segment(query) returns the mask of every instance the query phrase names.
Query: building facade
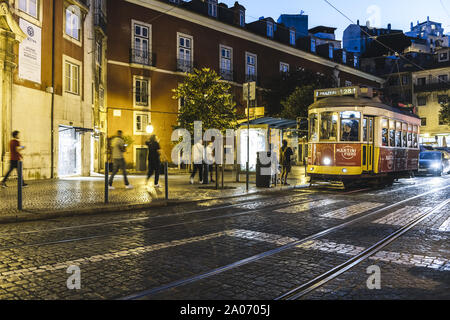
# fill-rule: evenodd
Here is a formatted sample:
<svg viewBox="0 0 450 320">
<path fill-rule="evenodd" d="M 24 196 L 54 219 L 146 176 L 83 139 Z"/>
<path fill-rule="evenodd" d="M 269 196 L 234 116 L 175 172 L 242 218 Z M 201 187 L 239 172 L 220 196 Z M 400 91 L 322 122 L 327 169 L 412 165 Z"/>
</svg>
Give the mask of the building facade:
<svg viewBox="0 0 450 320">
<path fill-rule="evenodd" d="M 195 0 L 188 2 L 145 0 L 120 0 L 109 6 L 107 11 L 108 21 L 107 36 L 107 58 L 108 62 L 107 81 L 107 108 L 108 136 L 113 136 L 117 130 L 122 130 L 132 144 L 127 151 L 126 160 L 139 171 L 145 168 L 146 147 L 145 142 L 148 138 L 147 128 L 150 124 L 160 139 L 163 152 L 169 159 L 172 145 L 170 140 L 174 125 L 176 125 L 180 101 L 174 100 L 172 90 L 184 81 L 188 72 L 195 68 L 209 67 L 213 69 L 232 85 L 233 96 L 239 111 L 244 111 L 245 103 L 242 96 L 242 85 L 248 81 L 257 81 L 258 91 L 257 105 L 264 107 L 261 93 L 269 82 L 285 73 L 298 68 L 310 69 L 316 72 L 335 76 L 341 83 L 379 87 L 384 80 L 343 64 L 299 49 L 291 36 L 294 29 L 276 23 L 270 18 L 264 18 L 252 23 L 245 23 L 245 8 L 237 3 L 234 7 L 218 6 L 216 1 L 205 1 Z"/>
<path fill-rule="evenodd" d="M 92 169 L 92 132 L 94 128 L 93 112 L 95 87 L 92 82 L 94 75 L 95 48 L 93 39 L 94 7 L 88 1 L 74 0 L 20 0 L 13 1 L 0 1 L 2 22 L 1 27 L 1 73 L 3 84 L 1 88 L 2 106 L 0 117 L 2 137 L 0 150 L 2 163 L 1 169 L 4 174 L 9 160 L 9 141 L 13 130 L 20 130 L 22 144 L 27 147 L 24 151 L 24 179 L 39 179 L 52 178 L 70 175 L 89 175 Z"/>
</svg>

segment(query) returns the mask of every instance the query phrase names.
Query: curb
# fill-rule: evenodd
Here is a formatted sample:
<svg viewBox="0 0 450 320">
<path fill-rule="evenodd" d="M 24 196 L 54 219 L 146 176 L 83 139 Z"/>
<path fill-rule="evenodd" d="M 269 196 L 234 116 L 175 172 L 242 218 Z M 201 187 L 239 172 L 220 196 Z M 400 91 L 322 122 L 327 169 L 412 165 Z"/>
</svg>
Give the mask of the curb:
<svg viewBox="0 0 450 320">
<path fill-rule="evenodd" d="M 215 200 L 224 200 L 236 198 L 241 198 L 246 196 L 270 194 L 276 192 L 280 192 L 306 188 L 309 187 L 309 183 L 304 185 L 298 185 L 280 188 L 276 187 L 270 188 L 270 189 L 223 197 L 214 197 L 198 200 L 158 200 L 149 204 L 136 204 L 122 205 L 114 207 L 97 207 L 86 209 L 82 209 L 51 211 L 34 212 L 25 210 L 9 216 L 0 217 L 0 224 L 7 224 L 25 222 L 31 222 L 47 220 L 66 217 L 77 217 L 87 215 L 92 215 L 112 213 L 122 213 L 132 211 L 143 210 L 179 205 L 195 204 Z"/>
</svg>

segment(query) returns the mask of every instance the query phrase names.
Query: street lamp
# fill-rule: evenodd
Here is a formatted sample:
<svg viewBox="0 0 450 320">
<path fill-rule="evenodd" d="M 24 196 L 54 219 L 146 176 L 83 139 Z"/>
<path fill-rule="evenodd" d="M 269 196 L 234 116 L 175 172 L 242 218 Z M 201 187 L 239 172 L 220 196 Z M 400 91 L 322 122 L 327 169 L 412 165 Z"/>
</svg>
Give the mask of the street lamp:
<svg viewBox="0 0 450 320">
<path fill-rule="evenodd" d="M 152 134 L 154 132 L 154 128 L 153 125 L 149 124 L 146 128 L 146 132 L 149 134 Z"/>
</svg>

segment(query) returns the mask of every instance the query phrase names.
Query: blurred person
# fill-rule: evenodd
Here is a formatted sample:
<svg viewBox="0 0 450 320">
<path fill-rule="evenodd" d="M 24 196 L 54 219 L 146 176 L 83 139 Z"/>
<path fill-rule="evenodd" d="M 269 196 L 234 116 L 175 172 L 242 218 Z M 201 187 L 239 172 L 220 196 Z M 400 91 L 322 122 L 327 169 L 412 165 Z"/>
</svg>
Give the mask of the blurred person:
<svg viewBox="0 0 450 320">
<path fill-rule="evenodd" d="M 124 177 L 124 182 L 127 189 L 132 189 L 133 187 L 129 182 L 127 177 L 126 164 L 124 157 L 124 153 L 126 152 L 126 148 L 127 146 L 123 138 L 123 133 L 120 129 L 114 138 L 111 139 L 111 155 L 113 162 L 114 169 L 110 178 L 109 183 L 109 189 L 114 191 L 113 183 L 115 175 L 118 173 L 119 169 L 121 169 L 123 173 Z"/>
<path fill-rule="evenodd" d="M 1 183 L 2 188 L 7 188 L 6 182 L 14 169 L 18 170 L 18 165 L 19 161 L 23 160 L 23 157 L 19 150 L 25 150 L 25 147 L 20 145 L 19 136 L 20 132 L 15 130 L 12 134 L 12 138 L 10 142 L 10 166 L 8 171 Z M 22 178 L 22 184 L 23 188 L 28 186 L 24 181 Z"/>
</svg>

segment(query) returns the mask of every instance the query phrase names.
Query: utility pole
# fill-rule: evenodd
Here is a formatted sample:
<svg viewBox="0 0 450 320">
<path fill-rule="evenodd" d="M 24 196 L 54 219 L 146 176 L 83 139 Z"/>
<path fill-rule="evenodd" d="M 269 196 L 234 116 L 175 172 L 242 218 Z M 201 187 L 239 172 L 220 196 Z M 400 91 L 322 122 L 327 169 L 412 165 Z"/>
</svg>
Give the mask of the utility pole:
<svg viewBox="0 0 450 320">
<path fill-rule="evenodd" d="M 256 82 L 249 82 L 244 84 L 244 92 L 243 96 L 247 101 L 247 133 L 248 131 L 247 140 L 247 154 L 246 175 L 246 187 L 247 193 L 249 190 L 249 174 L 250 166 L 249 168 L 250 154 L 250 101 L 254 101 L 256 98 Z"/>
</svg>

